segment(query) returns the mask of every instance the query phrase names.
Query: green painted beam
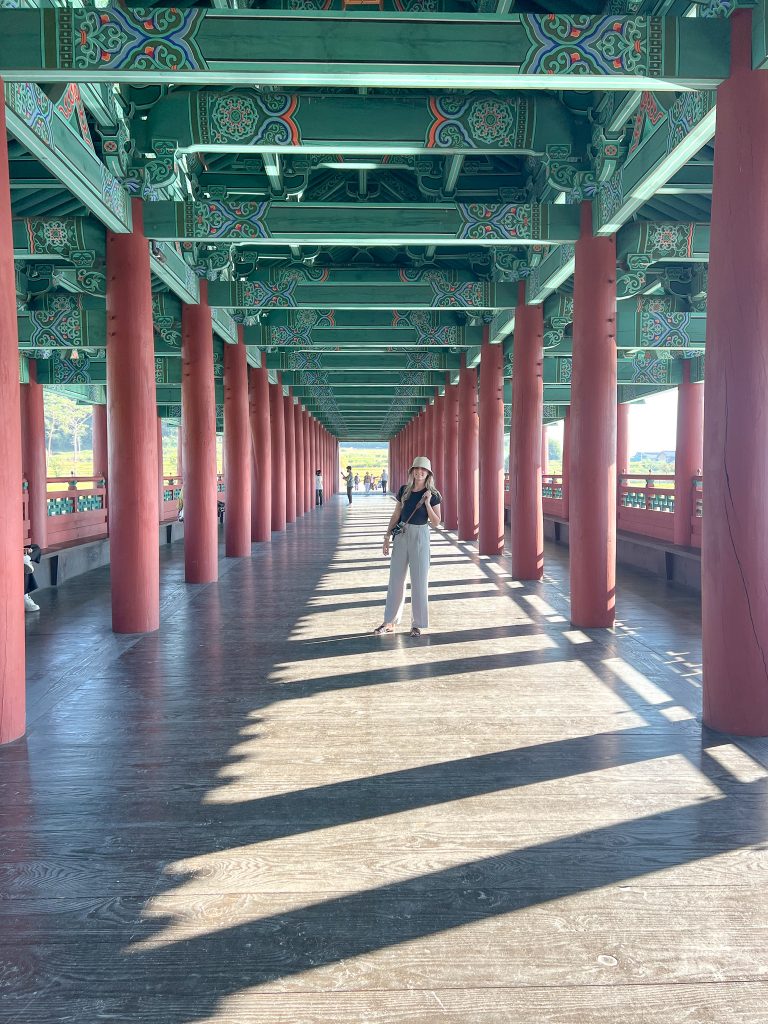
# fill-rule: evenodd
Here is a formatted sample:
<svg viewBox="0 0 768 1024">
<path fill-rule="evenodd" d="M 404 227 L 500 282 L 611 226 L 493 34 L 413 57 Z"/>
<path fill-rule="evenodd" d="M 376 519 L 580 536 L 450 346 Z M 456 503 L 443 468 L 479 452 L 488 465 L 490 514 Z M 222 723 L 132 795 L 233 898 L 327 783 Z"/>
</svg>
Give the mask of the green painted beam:
<svg viewBox="0 0 768 1024">
<path fill-rule="evenodd" d="M 273 319 L 279 309 L 310 309 L 317 312 L 312 327 L 332 326 L 339 310 L 403 311 L 414 310 L 467 310 L 479 313 L 515 307 L 518 287 L 514 284 L 497 283 L 479 279 L 474 275 L 436 268 L 391 270 L 329 269 L 297 265 L 253 273 L 248 280 L 233 282 L 209 282 L 208 301 L 213 306 L 254 313 L 261 310 L 270 311 L 267 323 L 281 324 Z M 292 327 L 304 325 L 306 318 L 302 316 L 285 324 Z M 397 323 L 403 330 L 409 325 L 399 317 Z M 452 328 L 438 321 L 436 326 Z M 326 311 L 332 311 L 333 317 L 326 317 Z"/>
<path fill-rule="evenodd" d="M 156 402 L 158 406 L 176 406 L 180 404 L 181 398 L 181 390 L 179 386 L 167 385 L 156 385 Z M 223 406 L 224 396 L 224 392 L 223 383 L 217 380 L 215 388 L 215 397 L 217 406 Z"/>
<path fill-rule="evenodd" d="M 381 419 L 382 415 L 389 409 L 392 399 L 392 387 L 367 389 L 365 397 L 356 401 L 352 398 L 345 399 L 341 393 L 336 399 L 337 405 L 344 415 L 350 410 L 359 410 L 365 415 Z M 418 410 L 424 408 L 426 397 L 401 398 L 401 405 L 403 409 Z M 312 398 L 312 389 L 298 384 L 294 388 L 294 395 L 302 401 L 306 398 Z"/>
<path fill-rule="evenodd" d="M 205 202 L 186 203 L 163 201 L 146 204 L 144 211 L 144 229 L 149 238 L 168 241 L 199 241 L 266 246 L 303 244 L 369 246 L 418 245 L 465 246 L 469 243 L 484 246 L 532 245 L 574 242 L 579 234 L 579 210 L 570 206 L 505 203 L 492 204 L 430 203 L 389 204 L 385 203 L 242 202 L 211 199 Z"/>
<path fill-rule="evenodd" d="M 724 20 L 516 14 L 506 16 L 371 14 L 351 12 L 273 12 L 184 9 L 159 10 L 103 8 L 96 13 L 87 9 L 0 10 L 0 63 L 6 81 L 123 81 L 166 84 L 171 69 L 175 84 L 260 85 L 478 89 L 647 89 L 675 91 L 685 88 L 714 88 L 729 75 L 729 24 Z"/>
<path fill-rule="evenodd" d="M 129 193 L 97 156 L 89 137 L 73 126 L 72 111 L 80 102 L 78 86 L 70 85 L 63 98 L 55 105 L 34 82 L 7 81 L 5 85 L 6 118 L 8 130 L 49 172 L 81 201 L 101 223 L 115 232 L 129 232 L 131 228 L 131 207 Z"/>
<path fill-rule="evenodd" d="M 408 330 L 389 328 L 374 328 L 343 333 L 308 331 L 297 334 L 289 334 L 283 329 L 266 326 L 262 328 L 262 346 L 272 349 L 295 350 L 318 352 L 322 351 L 349 350 L 351 357 L 351 352 L 362 352 L 376 348 L 399 349 L 403 350 L 431 348 L 439 350 L 447 348 L 458 349 L 481 344 L 482 338 L 482 327 L 443 328 L 435 331 L 423 330 Z"/>
<path fill-rule="evenodd" d="M 38 359 L 39 382 L 43 384 L 106 384 L 106 362 L 104 358 L 96 358 L 84 352 L 79 352 L 76 360 L 69 353 L 53 352 L 49 359 Z M 168 388 L 180 389 L 182 381 L 182 362 L 177 358 L 155 356 L 155 384 Z M 214 361 L 214 377 L 219 380 L 223 378 L 223 365 L 220 359 Z"/>
<path fill-rule="evenodd" d="M 391 156 L 441 153 L 458 156 L 458 163 L 449 162 L 444 187 L 449 194 L 455 188 L 463 154 L 491 153 L 545 156 L 550 148 L 583 149 L 586 140 L 577 133 L 566 107 L 554 96 L 525 94 L 501 96 L 493 93 L 476 93 L 459 98 L 454 94 L 426 96 L 373 94 L 272 94 L 268 101 L 257 89 L 225 90 L 208 89 L 197 92 L 176 92 L 166 96 L 151 108 L 146 122 L 135 121 L 135 132 L 141 149 L 152 152 L 154 142 L 173 140 L 175 151 L 212 153 L 299 152 L 332 156 L 335 164 L 340 154 L 373 155 L 386 170 Z M 167 161 L 168 180 L 156 179 L 160 185 L 173 181 L 173 160 Z"/>
<path fill-rule="evenodd" d="M 282 375 L 283 383 L 289 386 L 312 383 L 306 378 L 321 376 L 323 383 L 329 385 L 336 394 L 344 389 L 363 390 L 374 389 L 384 391 L 402 385 L 425 387 L 432 389 L 444 381 L 444 373 L 426 371 L 388 372 L 382 371 L 372 374 L 365 371 L 356 372 L 340 369 L 336 371 L 322 371 L 318 374 L 311 371 L 285 371 Z"/>
<path fill-rule="evenodd" d="M 638 206 L 682 171 L 692 154 L 713 137 L 715 112 L 712 95 L 705 93 L 684 93 L 672 102 L 659 102 L 655 94 L 645 93 L 635 115 L 629 153 L 626 160 L 608 180 L 599 184 L 597 197 L 593 204 L 593 226 L 602 235 L 618 230 L 632 215 Z M 574 274 L 574 246 L 566 245 L 553 248 L 526 281 L 527 301 L 537 303 L 542 301 Z M 507 314 L 499 314 L 493 322 L 491 339 L 498 342 L 513 330 L 513 319 Z M 709 24 L 720 26 L 726 34 L 729 30 L 727 21 L 712 19 Z"/>
<path fill-rule="evenodd" d="M 66 262 L 78 267 L 88 269 L 103 267 L 105 259 L 105 232 L 97 223 L 86 217 L 76 218 L 40 218 L 13 218 L 12 225 L 14 259 L 50 263 Z"/>
<path fill-rule="evenodd" d="M 713 163 L 693 163 L 689 162 L 679 171 L 670 178 L 656 190 L 656 195 L 711 195 L 713 182 Z"/>
<path fill-rule="evenodd" d="M 597 200 L 593 205 L 593 228 L 596 234 L 607 235 L 615 232 L 654 194 L 684 168 L 685 164 L 715 135 L 715 92 L 682 93 L 679 97 L 656 97 L 650 93 L 645 94 L 635 117 L 632 139 L 626 160 L 609 180 L 599 186 Z M 728 22 L 719 21 L 725 30 Z"/>
<path fill-rule="evenodd" d="M 283 371 L 307 370 L 333 373 L 358 371 L 362 369 L 377 376 L 381 372 L 389 372 L 397 370 L 427 370 L 445 373 L 446 370 L 456 370 L 460 365 L 460 358 L 459 354 L 436 352 L 382 352 L 373 350 L 369 352 L 344 353 L 328 352 L 320 354 L 309 352 L 296 353 L 292 352 L 270 352 L 265 356 L 266 366 Z"/>
<path fill-rule="evenodd" d="M 412 330 L 414 322 L 429 327 L 430 331 L 442 327 L 459 327 L 465 323 L 465 315 L 452 311 L 437 311 L 411 318 L 407 311 L 342 309 L 318 311 L 318 316 L 312 326 L 313 331 L 319 336 L 326 332 L 335 337 L 346 332 L 354 332 L 375 328 L 394 328 L 404 330 Z M 267 310 L 261 322 L 271 327 L 289 328 L 293 332 L 299 331 L 308 319 L 307 315 L 285 310 Z M 350 289 L 357 286 L 349 285 Z M 382 285 L 390 283 L 386 281 Z"/>
<path fill-rule="evenodd" d="M 624 226 L 617 240 L 617 258 L 628 262 L 631 269 L 642 269 L 641 264 L 646 267 L 658 262 L 709 262 L 710 225 L 706 223 L 635 222 Z"/>
<path fill-rule="evenodd" d="M 199 280 L 192 269 L 170 243 L 164 242 L 155 242 L 150 247 L 150 263 L 152 272 L 163 281 L 180 300 L 195 304 L 199 302 Z"/>
</svg>

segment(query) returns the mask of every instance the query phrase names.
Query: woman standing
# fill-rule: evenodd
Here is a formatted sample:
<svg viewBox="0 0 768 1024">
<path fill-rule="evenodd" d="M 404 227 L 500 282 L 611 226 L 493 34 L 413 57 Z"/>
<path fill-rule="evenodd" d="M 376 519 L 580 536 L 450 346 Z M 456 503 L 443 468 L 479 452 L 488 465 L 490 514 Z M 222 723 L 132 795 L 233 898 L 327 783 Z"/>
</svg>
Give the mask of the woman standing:
<svg viewBox="0 0 768 1024">
<path fill-rule="evenodd" d="M 410 569 L 412 621 L 411 636 L 418 637 L 429 624 L 428 601 L 428 578 L 430 563 L 430 528 L 438 526 L 441 520 L 441 496 L 434 486 L 430 460 L 425 457 L 416 457 L 410 470 L 407 484 L 398 490 L 395 509 L 389 522 L 383 545 L 383 555 L 389 555 L 391 536 L 393 545 L 388 590 L 383 622 L 373 633 L 378 634 L 393 632 L 402 615 L 404 603 L 406 573 Z"/>
</svg>

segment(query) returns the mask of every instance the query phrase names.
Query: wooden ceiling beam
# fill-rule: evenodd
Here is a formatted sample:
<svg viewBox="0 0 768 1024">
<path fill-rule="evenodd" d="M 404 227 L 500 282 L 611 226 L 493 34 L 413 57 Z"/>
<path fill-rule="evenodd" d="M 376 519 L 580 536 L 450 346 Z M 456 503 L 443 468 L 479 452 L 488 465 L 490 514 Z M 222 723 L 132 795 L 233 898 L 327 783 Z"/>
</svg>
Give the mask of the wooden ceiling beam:
<svg viewBox="0 0 768 1024">
<path fill-rule="evenodd" d="M 570 89 L 669 90 L 716 88 L 729 74 L 729 26 L 726 20 L 517 14 L 505 15 L 431 15 L 337 12 L 276 12 L 175 9 L 154 11 L 119 7 L 99 9 L 95 18 L 91 9 L 0 10 L 0 64 L 6 81 L 69 82 L 128 81 L 138 83 L 188 84 L 350 87 L 493 89 Z"/>
</svg>

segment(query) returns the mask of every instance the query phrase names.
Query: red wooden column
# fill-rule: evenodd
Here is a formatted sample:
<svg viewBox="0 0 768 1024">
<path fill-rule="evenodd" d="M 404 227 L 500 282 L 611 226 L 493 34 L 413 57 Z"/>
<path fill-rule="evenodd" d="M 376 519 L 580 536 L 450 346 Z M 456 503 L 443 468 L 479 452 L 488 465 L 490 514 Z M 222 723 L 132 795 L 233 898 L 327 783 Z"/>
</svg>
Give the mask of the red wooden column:
<svg viewBox="0 0 768 1024">
<path fill-rule="evenodd" d="M 225 553 L 227 557 L 245 557 L 251 554 L 251 444 L 249 415 L 248 370 L 242 327 L 238 327 L 238 345 L 224 344 L 224 477 L 226 482 L 225 541 Z"/>
<path fill-rule="evenodd" d="M 24 588 L 22 555 L 23 535 L 21 506 L 22 456 L 18 341 L 9 176 L 5 108 L 3 103 L 0 115 L 0 297 L 0 483 L 6 498 L 5 512 L 0 518 L 0 650 L 2 654 L 2 670 L 0 674 L 0 743 L 10 742 L 23 735 L 25 728 L 25 633 L 23 599 Z"/>
<path fill-rule="evenodd" d="M 433 404 L 427 404 L 425 411 L 425 453 L 431 461 L 434 471 L 438 470 L 437 462 L 438 456 L 435 444 L 436 430 L 435 416 L 436 412 L 436 408 L 433 400 Z"/>
<path fill-rule="evenodd" d="M 436 387 L 434 402 L 432 409 L 433 435 L 433 444 L 434 458 L 432 464 L 438 490 L 444 487 L 445 471 L 445 445 L 444 400 Z"/>
<path fill-rule="evenodd" d="M 768 133 L 754 129 L 764 121 L 768 103 L 768 79 L 751 68 L 751 14 L 742 9 L 731 16 L 731 76 L 717 90 L 718 127 L 712 203 L 704 422 L 704 495 L 702 570 L 704 724 L 716 730 L 744 735 L 768 735 L 768 602 L 765 589 L 768 572 L 765 520 L 768 503 L 768 409 L 764 384 L 768 376 L 768 293 L 764 285 L 768 264 L 768 206 L 765 201 L 765 183 L 768 178 Z"/>
<path fill-rule="evenodd" d="M 191 583 L 205 583 L 218 580 L 217 456 L 216 435 L 216 411 L 211 312 L 207 302 L 207 282 L 200 280 L 200 302 L 196 305 L 184 303 L 182 307 L 182 392 L 185 476 L 184 491 L 184 515 L 185 581 Z"/>
<path fill-rule="evenodd" d="M 504 419 L 503 390 L 503 349 L 501 345 L 491 345 L 488 340 L 488 329 L 486 326 L 481 350 L 479 405 L 479 448 L 480 494 L 478 550 L 481 555 L 495 555 L 503 552 L 504 540 L 504 462 L 503 441 Z"/>
<path fill-rule="evenodd" d="M 306 499 L 305 479 L 307 472 L 304 453 L 304 442 L 301 404 L 297 402 L 293 407 L 294 421 L 296 480 L 296 513 L 297 519 L 304 515 Z"/>
<path fill-rule="evenodd" d="M 28 485 L 28 504 L 31 540 L 43 549 L 47 548 L 48 540 L 46 438 L 43 387 L 37 383 L 37 362 L 29 358 L 29 383 L 21 386 L 21 411 L 22 471 Z"/>
<path fill-rule="evenodd" d="M 571 432 L 570 427 L 571 422 L 570 415 L 570 406 L 566 410 L 563 425 L 562 460 L 562 489 L 564 517 L 569 519 L 570 470 L 570 436 Z"/>
<path fill-rule="evenodd" d="M 289 386 L 288 393 L 284 398 L 285 468 L 286 502 L 286 523 L 293 523 L 296 519 L 296 475 L 294 406 L 292 390 Z"/>
<path fill-rule="evenodd" d="M 578 627 L 611 627 L 615 619 L 617 355 L 615 333 L 616 309 L 616 254 L 615 237 L 594 237 L 592 233 L 592 207 L 585 201 L 581 209 L 581 234 L 576 246 L 571 403 L 571 428 L 570 521 L 569 542 L 571 585 L 571 622 Z"/>
<path fill-rule="evenodd" d="M 458 386 L 450 384 L 450 376 L 446 373 L 445 400 L 445 424 L 444 429 L 445 439 L 444 488 L 445 505 L 444 520 L 446 529 L 453 531 L 458 530 L 458 453 L 459 419 Z"/>
<path fill-rule="evenodd" d="M 628 403 L 617 403 L 617 424 L 616 465 L 617 487 L 619 476 L 629 473 L 629 412 L 630 408 Z"/>
<path fill-rule="evenodd" d="M 276 533 L 286 528 L 286 480 L 284 405 L 281 382 L 269 385 L 271 437 L 272 499 L 271 530 Z"/>
<path fill-rule="evenodd" d="M 324 487 L 328 488 L 328 481 L 326 481 L 327 463 L 323 449 L 323 432 L 321 424 L 317 419 L 313 417 L 313 445 L 315 464 L 315 469 L 320 468 L 323 475 L 324 483 Z M 324 499 L 328 496 L 324 494 Z M 338 480 L 336 484 L 338 489 Z"/>
<path fill-rule="evenodd" d="M 93 445 L 92 474 L 96 477 L 101 477 L 106 481 L 108 477 L 108 444 L 107 421 L 107 405 L 92 405 L 92 437 Z"/>
<path fill-rule="evenodd" d="M 520 580 L 540 580 L 544 569 L 542 490 L 542 452 L 546 442 L 546 434 L 542 424 L 543 400 L 543 306 L 525 304 L 525 282 L 519 282 L 518 301 L 515 313 L 514 342 L 514 364 L 512 382 L 512 411 L 509 462 L 511 561 L 513 578 Z"/>
<path fill-rule="evenodd" d="M 479 471 L 478 448 L 479 426 L 477 410 L 477 369 L 467 367 L 464 354 L 462 354 L 458 397 L 459 402 L 458 473 L 458 539 L 471 541 L 477 539 L 479 514 Z"/>
<path fill-rule="evenodd" d="M 270 397 L 267 366 L 250 368 L 250 399 L 249 406 L 253 455 L 252 465 L 253 469 L 251 523 L 251 540 L 255 542 L 267 542 L 271 540 L 272 494 L 271 438 L 270 415 Z"/>
<path fill-rule="evenodd" d="M 302 406 L 302 433 L 305 457 L 306 477 L 304 486 L 305 500 L 305 509 L 308 511 L 313 508 L 315 499 L 314 488 L 315 467 L 312 462 L 311 452 L 309 411 Z"/>
<path fill-rule="evenodd" d="M 155 396 L 155 367 L 149 246 L 143 231 L 142 201 L 132 200 L 133 231 L 129 234 L 106 234 L 107 293 L 107 348 L 106 357 L 109 487 L 110 569 L 113 631 L 120 633 L 142 633 L 159 628 L 159 579 L 157 410 Z"/>
<path fill-rule="evenodd" d="M 693 477 L 702 473 L 703 453 L 703 418 L 704 384 L 690 381 L 691 360 L 682 360 L 683 379 L 678 388 L 675 475 L 674 544 L 690 547 L 691 541 L 693 506 Z"/>
<path fill-rule="evenodd" d="M 330 468 L 330 464 L 326 434 L 325 430 L 321 423 L 317 420 L 316 425 L 317 453 L 317 463 L 324 475 L 324 482 Z M 338 490 L 339 478 L 337 478 L 336 485 Z"/>
<path fill-rule="evenodd" d="M 316 421 L 313 415 L 307 411 L 308 441 L 309 460 L 312 480 L 314 480 L 316 470 L 322 467 L 318 460 L 317 448 Z M 332 492 L 332 481 L 323 477 L 324 485 L 324 501 Z M 314 489 L 314 483 L 312 483 L 312 505 L 314 505 L 315 498 Z"/>
</svg>

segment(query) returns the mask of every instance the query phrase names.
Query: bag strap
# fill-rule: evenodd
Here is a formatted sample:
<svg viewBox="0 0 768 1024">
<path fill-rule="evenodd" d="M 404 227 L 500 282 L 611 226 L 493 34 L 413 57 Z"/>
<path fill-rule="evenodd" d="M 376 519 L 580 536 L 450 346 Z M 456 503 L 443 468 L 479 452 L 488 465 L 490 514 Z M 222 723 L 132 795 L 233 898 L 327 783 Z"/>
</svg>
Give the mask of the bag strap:
<svg viewBox="0 0 768 1024">
<path fill-rule="evenodd" d="M 407 525 L 421 506 L 425 504 L 424 497 L 416 506 L 406 521 L 401 525 Z"/>
</svg>

